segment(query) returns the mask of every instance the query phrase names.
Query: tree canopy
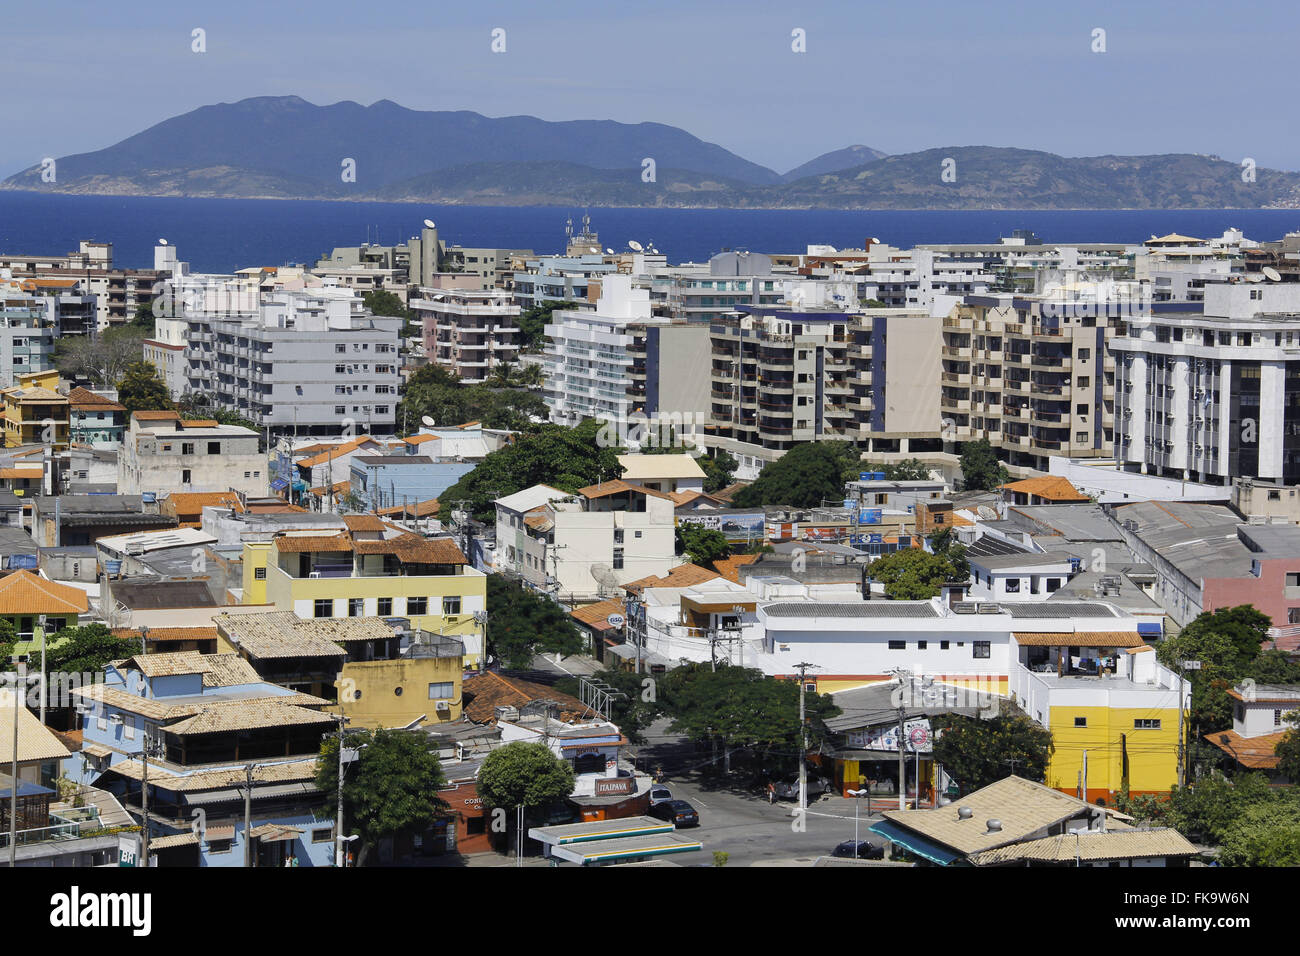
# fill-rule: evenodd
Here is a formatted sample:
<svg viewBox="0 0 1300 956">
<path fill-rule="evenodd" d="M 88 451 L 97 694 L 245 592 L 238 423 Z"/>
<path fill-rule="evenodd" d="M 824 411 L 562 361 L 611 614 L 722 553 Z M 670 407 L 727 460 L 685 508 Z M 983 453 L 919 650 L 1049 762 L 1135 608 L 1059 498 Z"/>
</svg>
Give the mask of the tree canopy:
<svg viewBox="0 0 1300 956">
<path fill-rule="evenodd" d="M 1288 728 L 1275 748 L 1275 753 L 1279 759 L 1278 769 L 1294 784 L 1300 785 L 1300 711 L 1292 711 L 1283 716 Z"/>
<path fill-rule="evenodd" d="M 662 714 L 657 698 L 656 679 L 641 673 L 636 673 L 614 667 L 607 667 L 593 675 L 592 679 L 599 681 L 614 689 L 608 717 L 633 744 L 641 744 L 645 739 L 641 731 Z M 555 683 L 556 690 L 576 697 L 580 696 L 578 678 L 563 678 Z"/>
<path fill-rule="evenodd" d="M 343 794 L 345 831 L 361 835 L 363 847 L 359 862 L 364 860 L 367 849 L 374 847 L 380 839 L 427 828 L 447 813 L 448 805 L 436 794 L 446 783 L 438 757 L 429 751 L 428 739 L 423 733 L 380 729 L 347 732 L 346 748 L 358 750 L 358 759 L 345 767 Z M 316 771 L 315 784 L 326 796 L 325 812 L 333 817 L 337 811 L 338 762 L 338 737 L 331 735 L 323 741 Z"/>
<path fill-rule="evenodd" d="M 883 584 L 888 598 L 899 600 L 925 600 L 939 595 L 944 584 L 950 582 L 965 582 L 969 577 L 969 565 L 964 576 L 955 562 L 943 554 L 931 554 L 919 548 L 906 548 L 878 558 L 867 566 L 868 578 Z"/>
<path fill-rule="evenodd" d="M 513 443 L 487 456 L 479 465 L 440 495 L 440 517 L 447 521 L 460 500 L 469 501 L 469 509 L 478 520 L 494 520 L 494 499 L 511 494 L 537 484 L 547 484 L 569 494 L 603 479 L 612 480 L 623 473 L 618 461 L 619 448 L 602 446 L 597 436 L 603 426 L 591 418 L 572 428 L 549 424 L 541 426 L 531 433 L 518 436 Z"/>
<path fill-rule="evenodd" d="M 114 388 L 129 366 L 141 361 L 143 342 L 147 334 L 133 323 L 108 329 L 95 338 L 88 336 L 66 336 L 56 339 L 55 365 L 64 376 L 72 380 L 90 380 L 97 388 Z"/>
<path fill-rule="evenodd" d="M 706 493 L 713 493 L 728 487 L 732 482 L 732 477 L 738 466 L 736 459 L 723 449 L 716 449 L 710 454 L 700 454 L 680 443 L 665 442 L 660 444 L 640 448 L 640 454 L 691 454 L 705 474 L 703 489 Z"/>
<path fill-rule="evenodd" d="M 698 524 L 683 521 L 676 527 L 676 545 L 679 554 L 683 552 L 690 562 L 707 568 L 715 561 L 729 556 L 733 552 L 730 543 L 723 533 L 715 529 L 708 529 Z"/>
<path fill-rule="evenodd" d="M 960 464 L 965 490 L 995 490 L 1008 481 L 1009 475 L 1005 466 L 1000 463 L 990 442 L 986 439 L 964 443 L 960 457 Z"/>
<path fill-rule="evenodd" d="M 528 809 L 544 808 L 571 795 L 576 775 L 568 762 L 556 757 L 545 744 L 515 741 L 490 752 L 484 760 L 479 771 L 477 790 L 486 808 L 512 809 L 521 805 Z"/>
<path fill-rule="evenodd" d="M 559 604 L 524 587 L 520 582 L 496 574 L 487 577 L 488 591 L 488 652 L 510 668 L 525 669 L 531 666 L 533 656 L 540 651 L 568 656 L 580 652 L 584 645 L 583 638 L 573 621 Z"/>
<path fill-rule="evenodd" d="M 466 385 L 453 373 L 437 365 L 429 364 L 416 371 L 408 381 L 396 412 L 396 421 L 403 434 L 412 434 L 418 431 L 425 416 L 430 416 L 439 426 L 478 421 L 488 428 L 519 430 L 534 430 L 537 426 L 533 418 L 545 420 L 548 410 L 543 399 L 538 395 L 527 390 L 494 388 L 484 384 Z"/>
<path fill-rule="evenodd" d="M 544 326 L 552 321 L 552 312 L 557 309 L 564 310 L 578 308 L 580 303 L 569 301 L 547 301 L 541 304 L 522 311 L 518 319 L 518 325 L 521 331 L 520 339 L 523 352 L 539 352 L 545 341 Z"/>
<path fill-rule="evenodd" d="M 963 793 L 969 793 L 1013 774 L 1039 783 L 1044 780 L 1048 762 L 1054 750 L 1052 733 L 1021 713 L 1011 711 L 987 720 L 951 714 L 931 718 L 935 731 L 934 758 L 959 785 Z"/>
<path fill-rule="evenodd" d="M 141 360 L 132 363 L 124 368 L 121 379 L 117 382 L 118 400 L 124 407 L 128 417 L 134 412 L 144 410 L 170 410 L 174 408 L 167 385 L 158 369 L 151 363 Z"/>
<path fill-rule="evenodd" d="M 886 480 L 897 481 L 919 481 L 932 479 L 930 467 L 914 457 L 896 462 L 884 464 L 864 463 L 860 464 L 859 472 L 882 472 Z"/>
<path fill-rule="evenodd" d="M 100 673 L 110 661 L 128 658 L 141 652 L 142 646 L 140 639 L 116 637 L 108 627 L 100 622 L 65 628 L 53 634 L 48 634 L 45 667 L 47 673 Z M 40 650 L 37 646 L 29 655 L 28 665 L 30 669 L 40 669 Z"/>
<path fill-rule="evenodd" d="M 827 501 L 838 503 L 843 502 L 845 481 L 857 479 L 860 469 L 860 454 L 855 446 L 848 442 L 836 441 L 821 441 L 796 445 L 776 461 L 766 466 L 753 483 L 737 491 L 732 500 L 734 508 L 748 508 L 769 505 L 786 505 L 799 508 L 818 507 Z"/>
<path fill-rule="evenodd" d="M 798 752 L 800 741 L 799 704 L 800 682 L 769 677 L 756 669 L 720 664 L 714 672 L 709 663 L 689 663 L 668 672 L 657 682 L 660 707 L 672 720 L 670 732 L 683 734 L 699 742 L 717 742 L 729 749 L 772 751 L 788 754 Z M 830 736 L 824 721 L 841 713 L 828 694 L 806 693 L 805 702 L 809 747 L 814 747 Z"/>
<path fill-rule="evenodd" d="M 1179 672 L 1185 660 L 1201 661 L 1200 669 L 1185 671 L 1192 688 L 1191 715 L 1193 738 L 1230 726 L 1232 718 L 1232 701 L 1227 692 L 1234 684 L 1251 675 L 1272 622 L 1269 618 L 1248 604 L 1200 614 L 1177 635 L 1160 643 L 1156 650 L 1158 660 L 1166 667 Z M 1265 658 L 1265 666 L 1272 661 Z"/>
</svg>

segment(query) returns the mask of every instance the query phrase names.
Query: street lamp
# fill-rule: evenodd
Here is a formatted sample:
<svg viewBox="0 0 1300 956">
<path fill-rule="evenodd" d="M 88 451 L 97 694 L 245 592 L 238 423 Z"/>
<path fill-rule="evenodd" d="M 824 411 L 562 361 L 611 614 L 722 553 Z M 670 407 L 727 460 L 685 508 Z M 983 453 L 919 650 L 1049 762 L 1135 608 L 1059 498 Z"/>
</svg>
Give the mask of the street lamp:
<svg viewBox="0 0 1300 956">
<path fill-rule="evenodd" d="M 854 854 L 856 859 L 858 851 L 859 823 L 859 811 L 860 803 L 858 798 L 864 795 L 870 796 L 870 788 L 865 786 L 863 789 L 847 791 L 848 795 L 855 798 L 855 825 Z"/>
</svg>

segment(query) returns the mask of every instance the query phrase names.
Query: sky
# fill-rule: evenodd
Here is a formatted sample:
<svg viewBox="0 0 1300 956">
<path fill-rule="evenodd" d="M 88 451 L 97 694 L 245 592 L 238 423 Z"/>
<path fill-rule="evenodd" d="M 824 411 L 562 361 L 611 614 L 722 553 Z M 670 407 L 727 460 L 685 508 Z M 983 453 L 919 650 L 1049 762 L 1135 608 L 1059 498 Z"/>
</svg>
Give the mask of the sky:
<svg viewBox="0 0 1300 956">
<path fill-rule="evenodd" d="M 530 114 L 547 120 L 604 119 L 669 123 L 781 173 L 827 151 L 858 143 L 894 153 L 946 146 L 991 145 L 1041 149 L 1069 156 L 1192 152 L 1300 171 L 1300 148 L 1290 107 L 1300 6 L 1293 2 L 1228 3 L 1193 0 L 1111 3 L 933 0 L 802 3 L 654 0 L 440 3 L 393 0 L 374 5 L 338 0 L 296 5 L 239 0 L 106 3 L 74 1 L 7 9 L 5 56 L 0 59 L 0 98 L 8 130 L 0 140 L 0 177 L 60 156 L 106 147 L 169 117 L 203 106 L 255 96 L 296 94 L 316 104 L 389 99 L 412 109 L 475 111 L 490 116 Z M 206 52 L 192 52 L 194 29 L 205 30 Z M 493 30 L 504 30 L 505 52 L 493 53 Z M 1104 31 L 1104 52 L 1094 52 L 1096 30 Z M 802 31 L 804 52 L 793 51 L 795 30 Z"/>
</svg>

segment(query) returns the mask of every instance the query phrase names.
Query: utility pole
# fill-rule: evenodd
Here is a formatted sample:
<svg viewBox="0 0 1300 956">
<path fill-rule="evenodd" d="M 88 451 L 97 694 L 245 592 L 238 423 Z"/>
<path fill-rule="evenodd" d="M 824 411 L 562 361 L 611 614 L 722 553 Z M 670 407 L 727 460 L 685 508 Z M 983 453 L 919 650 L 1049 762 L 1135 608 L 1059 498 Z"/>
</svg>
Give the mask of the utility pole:
<svg viewBox="0 0 1300 956">
<path fill-rule="evenodd" d="M 344 776 L 345 767 L 344 760 L 344 725 L 347 718 L 340 712 L 339 719 L 338 742 L 338 772 L 337 795 L 336 848 L 336 866 L 341 868 L 345 866 L 345 846 L 343 840 L 344 818 L 343 804 Z"/>
<path fill-rule="evenodd" d="M 1178 785 L 1180 790 L 1185 786 L 1186 770 L 1186 737 L 1184 729 L 1184 710 L 1185 676 L 1186 670 L 1200 670 L 1202 661 L 1196 660 L 1184 660 L 1179 662 L 1178 671 L 1179 679 L 1178 702 L 1177 700 L 1179 722 L 1178 727 L 1178 752 L 1177 773 Z"/>
<path fill-rule="evenodd" d="M 9 830 L 9 866 L 16 869 L 16 841 L 17 831 L 16 827 L 17 811 L 19 735 L 20 703 L 19 682 L 25 675 L 25 665 L 20 664 L 19 669 L 15 672 L 12 691 L 14 700 L 11 779 L 10 784 L 11 792 Z"/>
<path fill-rule="evenodd" d="M 143 821 L 142 836 L 142 866 L 147 869 L 150 865 L 150 822 L 148 804 L 148 780 L 150 737 L 147 729 L 142 732 L 142 758 L 143 762 L 142 783 L 142 817 Z"/>
<path fill-rule="evenodd" d="M 805 678 L 807 669 L 817 665 L 806 662 L 801 662 L 794 666 L 798 669 L 800 678 L 799 695 L 800 750 L 799 767 L 799 811 L 801 815 L 807 810 L 807 774 L 806 761 L 807 739 L 807 729 L 805 713 Z"/>
<path fill-rule="evenodd" d="M 247 764 L 245 770 L 244 829 L 244 868 L 252 868 L 251 806 L 252 777 L 254 764 Z"/>
<path fill-rule="evenodd" d="M 904 731 L 905 711 L 903 706 L 898 707 L 898 733 L 897 737 L 898 751 L 898 762 L 899 810 L 906 810 L 905 777 L 905 755 L 903 743 L 904 739 Z"/>
</svg>

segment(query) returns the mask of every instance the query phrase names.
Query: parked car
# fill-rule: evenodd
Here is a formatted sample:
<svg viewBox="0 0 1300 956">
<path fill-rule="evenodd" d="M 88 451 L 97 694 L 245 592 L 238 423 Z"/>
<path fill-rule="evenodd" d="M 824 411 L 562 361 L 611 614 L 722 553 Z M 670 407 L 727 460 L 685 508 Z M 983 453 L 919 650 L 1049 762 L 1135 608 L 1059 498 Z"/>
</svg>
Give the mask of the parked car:
<svg viewBox="0 0 1300 956">
<path fill-rule="evenodd" d="M 656 785 L 651 787 L 649 795 L 649 806 L 653 808 L 658 805 L 670 802 L 674 799 L 670 791 L 667 787 L 660 785 Z"/>
<path fill-rule="evenodd" d="M 651 807 L 649 813 L 653 817 L 671 822 L 677 827 L 681 828 L 699 826 L 699 819 L 697 811 L 687 801 L 679 800 L 671 800 Z"/>
<path fill-rule="evenodd" d="M 844 841 L 836 846 L 832 853 L 833 857 L 878 860 L 884 859 L 884 846 L 875 845 L 867 841 Z"/>
<path fill-rule="evenodd" d="M 797 774 L 774 782 L 774 791 L 777 798 L 797 800 L 799 795 L 799 782 Z M 832 789 L 830 781 L 823 777 L 809 773 L 807 777 L 807 793 L 810 798 L 828 792 Z"/>
</svg>

